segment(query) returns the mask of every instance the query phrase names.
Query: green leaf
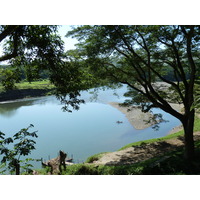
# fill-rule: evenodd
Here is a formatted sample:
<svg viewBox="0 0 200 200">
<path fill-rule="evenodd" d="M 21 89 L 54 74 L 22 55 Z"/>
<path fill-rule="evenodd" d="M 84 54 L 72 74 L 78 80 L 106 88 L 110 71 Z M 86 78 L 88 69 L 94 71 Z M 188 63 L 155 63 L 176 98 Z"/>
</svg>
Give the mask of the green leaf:
<svg viewBox="0 0 200 200">
<path fill-rule="evenodd" d="M 34 151 L 36 142 L 33 140 L 28 138 L 33 137 L 37 137 L 36 131 L 31 133 L 31 132 L 28 131 L 29 128 L 33 127 L 33 125 L 31 125 L 27 128 L 21 129 L 20 131 L 15 134 L 14 134 L 13 138 L 11 137 L 9 137 L 0 141 L 0 154 L 3 155 L 4 155 L 1 162 L 7 162 L 7 168 L 9 169 L 10 173 L 13 173 L 15 170 L 17 162 L 18 163 L 25 162 L 26 164 L 26 168 L 30 167 L 33 165 L 26 163 L 33 160 L 32 158 L 27 158 L 24 160 L 17 160 L 19 159 L 21 155 L 26 156 L 30 154 L 33 149 Z M 12 148 L 10 148 L 9 144 L 14 142 L 15 141 L 13 140 L 18 140 L 19 142 L 14 144 L 13 146 L 13 150 Z M 1 145 L 4 144 L 6 145 Z"/>
<path fill-rule="evenodd" d="M 4 133 L 0 131 L 0 138 L 3 139 L 4 139 L 4 137 L 2 137 L 6 135 Z"/>
<path fill-rule="evenodd" d="M 10 136 L 8 139 L 7 137 L 4 141 L 5 144 L 13 143 L 13 140 Z"/>
</svg>

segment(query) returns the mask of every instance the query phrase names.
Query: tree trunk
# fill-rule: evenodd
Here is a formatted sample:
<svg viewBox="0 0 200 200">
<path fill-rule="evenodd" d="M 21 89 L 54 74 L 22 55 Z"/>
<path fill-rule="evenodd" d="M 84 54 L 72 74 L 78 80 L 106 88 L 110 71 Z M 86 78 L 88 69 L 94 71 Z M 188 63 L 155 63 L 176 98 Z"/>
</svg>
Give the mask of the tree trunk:
<svg viewBox="0 0 200 200">
<path fill-rule="evenodd" d="M 189 115 L 185 117 L 184 122 L 183 120 L 184 134 L 185 150 L 185 157 L 187 161 L 192 161 L 194 157 L 195 152 L 194 149 L 194 140 L 193 136 L 194 122 L 195 113 L 193 109 L 192 111 L 190 111 Z"/>
<path fill-rule="evenodd" d="M 16 167 L 16 175 L 20 175 L 20 164 L 17 164 Z"/>
<path fill-rule="evenodd" d="M 20 175 L 20 166 L 19 161 L 15 159 L 14 161 L 15 171 L 16 175 Z"/>
</svg>

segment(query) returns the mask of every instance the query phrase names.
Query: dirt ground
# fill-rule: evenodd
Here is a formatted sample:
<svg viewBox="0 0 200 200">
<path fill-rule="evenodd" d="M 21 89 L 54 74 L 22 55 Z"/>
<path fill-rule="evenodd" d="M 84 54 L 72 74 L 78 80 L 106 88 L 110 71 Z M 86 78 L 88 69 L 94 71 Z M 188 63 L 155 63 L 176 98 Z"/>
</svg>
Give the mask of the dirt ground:
<svg viewBox="0 0 200 200">
<path fill-rule="evenodd" d="M 158 156 L 169 151 L 175 150 L 177 148 L 181 146 L 183 146 L 183 136 L 179 136 L 179 137 L 174 139 L 170 139 L 165 141 L 156 142 L 148 144 L 143 144 L 145 145 L 131 147 L 124 150 L 114 152 L 106 153 L 98 160 L 93 162 L 93 164 L 100 165 L 100 164 L 105 165 L 119 165 L 132 164 L 138 162 L 147 160 L 155 156 Z M 200 139 L 200 132 L 195 132 L 194 137 L 195 141 Z"/>
</svg>

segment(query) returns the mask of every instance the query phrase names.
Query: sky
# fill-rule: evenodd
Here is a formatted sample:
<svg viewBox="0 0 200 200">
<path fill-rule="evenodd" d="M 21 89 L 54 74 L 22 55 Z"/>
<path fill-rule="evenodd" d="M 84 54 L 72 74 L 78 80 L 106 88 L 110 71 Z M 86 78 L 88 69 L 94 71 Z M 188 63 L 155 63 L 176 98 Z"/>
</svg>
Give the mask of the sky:
<svg viewBox="0 0 200 200">
<path fill-rule="evenodd" d="M 75 49 L 75 44 L 79 42 L 75 39 L 70 37 L 65 37 L 66 33 L 71 30 L 72 30 L 71 25 L 62 25 L 58 30 L 60 35 L 61 35 L 63 42 L 64 40 L 65 46 L 65 51 L 72 49 Z"/>
</svg>

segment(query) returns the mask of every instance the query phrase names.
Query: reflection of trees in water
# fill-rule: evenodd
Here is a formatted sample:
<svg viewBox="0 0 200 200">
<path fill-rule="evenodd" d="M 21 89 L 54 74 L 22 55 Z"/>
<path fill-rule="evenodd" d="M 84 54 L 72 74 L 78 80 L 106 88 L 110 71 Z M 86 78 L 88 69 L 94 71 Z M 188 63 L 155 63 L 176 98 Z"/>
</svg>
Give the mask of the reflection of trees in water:
<svg viewBox="0 0 200 200">
<path fill-rule="evenodd" d="M 16 114 L 18 109 L 21 107 L 25 106 L 29 106 L 33 105 L 36 100 L 29 100 L 27 101 L 20 101 L 9 103 L 0 104 L 0 115 L 7 116 L 5 117 L 10 117 Z"/>
<path fill-rule="evenodd" d="M 39 97 L 37 98 L 24 100 L 7 103 L 4 103 L 0 104 L 0 115 L 2 115 L 6 117 L 10 117 L 16 114 L 18 109 L 21 107 L 27 106 L 31 106 L 37 104 L 43 105 L 46 104 L 47 100 L 49 102 L 55 103 L 55 102 L 57 103 L 58 102 L 55 97 L 51 96 L 47 96 L 49 97 Z"/>
</svg>

